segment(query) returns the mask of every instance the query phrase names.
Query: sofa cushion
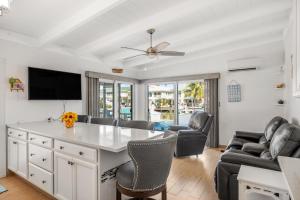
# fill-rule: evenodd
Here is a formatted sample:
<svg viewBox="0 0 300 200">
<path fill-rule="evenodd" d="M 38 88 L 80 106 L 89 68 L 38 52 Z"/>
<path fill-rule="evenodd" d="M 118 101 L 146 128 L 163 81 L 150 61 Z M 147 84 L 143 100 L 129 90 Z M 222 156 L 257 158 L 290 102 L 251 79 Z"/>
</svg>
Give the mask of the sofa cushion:
<svg viewBox="0 0 300 200">
<path fill-rule="evenodd" d="M 204 126 L 208 118 L 208 113 L 206 112 L 201 112 L 197 111 L 193 113 L 192 112 L 191 118 L 190 118 L 188 126 L 193 129 L 197 129 L 201 130 Z"/>
<path fill-rule="evenodd" d="M 262 158 L 268 160 L 272 160 L 272 158 L 271 154 L 269 150 L 265 150 L 260 154 L 260 158 Z"/>
<path fill-rule="evenodd" d="M 242 149 L 243 145 L 246 143 L 250 143 L 252 142 L 248 140 L 243 138 L 233 137 L 230 141 L 226 149 L 234 148 L 235 149 Z"/>
<path fill-rule="evenodd" d="M 242 151 L 255 155 L 260 155 L 263 151 L 267 149 L 266 145 L 257 143 L 245 143 L 242 148 Z"/>
<path fill-rule="evenodd" d="M 295 152 L 293 153 L 292 157 L 296 158 L 300 158 L 300 143 L 299 146 Z"/>
<path fill-rule="evenodd" d="M 273 118 L 267 125 L 264 132 L 265 133 L 265 137 L 268 143 L 269 142 L 271 141 L 273 136 L 276 131 L 282 124 L 287 123 L 289 123 L 285 119 L 279 116 L 277 116 Z"/>
<path fill-rule="evenodd" d="M 275 133 L 270 144 L 270 152 L 273 159 L 275 159 L 279 156 L 285 156 L 289 157 L 298 149 L 300 142 L 300 127 L 296 125 L 286 123 L 280 126 Z"/>
</svg>

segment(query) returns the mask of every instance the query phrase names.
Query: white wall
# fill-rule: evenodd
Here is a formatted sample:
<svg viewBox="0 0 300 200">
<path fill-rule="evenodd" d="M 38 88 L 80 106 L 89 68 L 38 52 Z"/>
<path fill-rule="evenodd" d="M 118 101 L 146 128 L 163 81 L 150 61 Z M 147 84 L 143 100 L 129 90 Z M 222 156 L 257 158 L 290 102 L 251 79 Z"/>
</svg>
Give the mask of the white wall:
<svg viewBox="0 0 300 200">
<path fill-rule="evenodd" d="M 287 101 L 287 105 L 285 111 L 285 115 L 287 119 L 295 124 L 300 124 L 300 98 L 297 98 L 293 96 L 292 74 L 291 54 L 292 55 L 296 56 L 296 41 L 295 36 L 296 38 L 296 34 L 295 29 L 296 31 L 293 15 L 294 17 L 294 9 L 291 15 L 289 26 L 286 31 L 285 38 L 284 36 L 285 44 L 285 69 L 286 71 L 285 76 L 286 90 L 285 97 Z M 295 59 L 293 65 L 296 66 Z"/>
<path fill-rule="evenodd" d="M 1 59 L 0 57 L 0 177 L 1 177 L 5 176 L 6 172 L 6 137 L 5 118 L 5 63 L 4 59 Z"/>
<path fill-rule="evenodd" d="M 235 130 L 245 130 L 257 132 L 263 132 L 265 126 L 271 118 L 278 115 L 282 117 L 284 107 L 276 105 L 277 101 L 283 97 L 283 91 L 275 89 L 275 85 L 282 82 L 282 75 L 279 71 L 280 67 L 276 67 L 259 69 L 255 71 L 241 72 L 227 73 L 225 72 L 221 74 L 220 83 L 220 111 L 219 109 L 220 116 L 220 144 L 227 144 Z M 234 80 L 241 84 L 242 96 L 242 101 L 238 103 L 229 103 L 227 100 L 227 86 L 232 80 Z"/>
<path fill-rule="evenodd" d="M 279 106 L 275 106 L 277 100 L 283 98 L 283 92 L 275 89 L 275 85 L 283 81 L 283 75 L 280 71 L 280 67 L 283 63 L 283 42 L 276 42 L 278 43 L 269 44 L 255 48 L 232 52 L 225 55 L 218 55 L 198 60 L 188 63 L 176 65 L 161 69 L 151 70 L 139 74 L 139 77 L 148 78 L 152 78 L 183 75 L 197 74 L 215 72 L 221 72 L 221 76 L 219 84 L 220 104 L 220 144 L 226 145 L 233 135 L 235 130 L 263 131 L 266 124 L 270 119 L 276 115 L 283 115 L 284 108 Z M 248 57 L 255 57 L 257 56 L 263 58 L 264 62 L 260 69 L 253 71 L 230 73 L 226 72 L 227 68 L 227 60 Z M 234 80 L 241 84 L 242 90 L 242 101 L 239 103 L 227 103 L 227 84 L 232 80 Z M 146 114 L 145 114 L 147 106 L 145 102 L 146 96 L 143 86 L 141 84 L 140 96 L 143 101 L 139 102 L 139 107 L 142 108 L 139 113 L 139 118 L 145 118 Z"/>
<path fill-rule="evenodd" d="M 78 73 L 82 73 L 82 93 L 83 101 L 66 101 L 66 109 L 80 113 L 85 113 L 86 83 L 84 72 L 87 70 L 106 73 L 111 73 L 110 66 L 105 66 L 105 65 L 80 59 L 73 56 L 63 55 L 55 52 L 47 51 L 38 48 L 25 46 L 5 41 L 0 40 L 0 54 L 2 58 L 6 59 L 7 64 L 7 68 L 5 76 L 6 81 L 11 76 L 19 78 L 25 83 L 25 92 L 10 92 L 8 82 L 5 83 L 6 87 L 4 87 L 6 91 L 6 123 L 11 123 L 31 121 L 36 121 L 46 119 L 51 116 L 57 118 L 63 111 L 63 101 L 28 101 L 27 79 L 27 67 L 30 66 L 40 68 L 45 68 Z M 124 76 L 133 76 L 130 72 L 126 72 Z"/>
</svg>

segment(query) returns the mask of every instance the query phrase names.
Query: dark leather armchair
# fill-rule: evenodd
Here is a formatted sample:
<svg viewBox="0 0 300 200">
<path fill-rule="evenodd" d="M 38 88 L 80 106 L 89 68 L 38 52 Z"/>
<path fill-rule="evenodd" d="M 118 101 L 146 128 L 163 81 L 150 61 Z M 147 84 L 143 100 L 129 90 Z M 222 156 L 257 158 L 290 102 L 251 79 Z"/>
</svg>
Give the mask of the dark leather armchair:
<svg viewBox="0 0 300 200">
<path fill-rule="evenodd" d="M 108 125 L 112 126 L 116 126 L 117 120 L 116 120 L 112 118 L 92 118 L 91 121 L 92 124 Z"/>
<path fill-rule="evenodd" d="M 237 178 L 241 165 L 245 165 L 280 171 L 280 168 L 277 159 L 278 156 L 283 156 L 300 158 L 300 127 L 292 124 L 284 123 L 276 130 L 272 137 L 269 147 L 258 149 L 251 147 L 248 149 L 241 150 L 241 149 L 230 148 L 225 151 L 217 165 L 216 170 L 215 176 L 216 190 L 218 193 L 219 199 L 224 200 L 238 200 L 238 183 Z M 246 146 L 252 143 L 247 143 L 242 146 Z"/>
<path fill-rule="evenodd" d="M 166 187 L 166 182 L 169 175 L 170 170 L 177 138 L 177 134 L 175 133 L 167 132 L 164 137 L 159 139 L 136 141 L 132 141 L 128 143 L 128 153 L 132 160 L 129 162 L 119 167 L 116 177 L 117 179 L 117 200 L 121 200 L 121 193 L 131 197 L 134 197 L 138 199 L 148 199 L 148 197 L 155 195 L 161 192 L 162 194 L 162 200 L 167 200 Z"/>
<path fill-rule="evenodd" d="M 190 119 L 189 123 L 187 127 L 183 126 L 171 126 L 169 130 L 178 132 L 178 136 L 177 145 L 175 151 L 175 156 L 178 157 L 184 156 L 197 155 L 202 153 L 206 143 L 208 133 L 210 128 L 213 121 L 213 116 L 205 112 L 198 112 L 198 111 L 193 113 Z"/>
<path fill-rule="evenodd" d="M 117 126 L 131 128 L 141 129 L 148 130 L 153 130 L 154 128 L 154 124 L 150 122 L 142 120 L 124 120 L 120 119 L 119 121 L 118 119 Z"/>
</svg>

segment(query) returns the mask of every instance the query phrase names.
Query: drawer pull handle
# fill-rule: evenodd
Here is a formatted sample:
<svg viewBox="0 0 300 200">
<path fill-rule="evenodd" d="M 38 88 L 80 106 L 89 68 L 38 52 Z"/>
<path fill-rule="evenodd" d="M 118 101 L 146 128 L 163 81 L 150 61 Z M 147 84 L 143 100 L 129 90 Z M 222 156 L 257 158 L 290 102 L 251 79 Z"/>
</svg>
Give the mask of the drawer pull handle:
<svg viewBox="0 0 300 200">
<path fill-rule="evenodd" d="M 79 152 L 79 155 L 83 156 L 81 155 L 85 154 L 83 152 Z"/>
<path fill-rule="evenodd" d="M 44 180 L 41 182 L 44 184 L 47 182 Z"/>
<path fill-rule="evenodd" d="M 31 157 L 35 155 L 36 154 L 31 153 L 30 155 Z"/>
<path fill-rule="evenodd" d="M 12 133 L 10 130 L 9 134 L 11 135 Z"/>
<path fill-rule="evenodd" d="M 62 146 L 60 146 L 60 150 L 63 150 L 65 148 Z"/>
<path fill-rule="evenodd" d="M 17 142 L 13 141 L 13 144 L 17 144 Z"/>
<path fill-rule="evenodd" d="M 42 145 L 43 144 L 47 143 L 47 141 L 42 141 Z"/>
<path fill-rule="evenodd" d="M 18 137 L 21 137 L 22 135 L 23 134 L 18 134 Z"/>
<path fill-rule="evenodd" d="M 35 176 L 33 175 L 35 174 L 30 174 L 31 177 Z"/>
<path fill-rule="evenodd" d="M 31 141 L 35 139 L 36 138 L 30 138 Z"/>
<path fill-rule="evenodd" d="M 45 162 L 46 160 L 46 158 L 43 158 L 42 161 Z"/>
</svg>

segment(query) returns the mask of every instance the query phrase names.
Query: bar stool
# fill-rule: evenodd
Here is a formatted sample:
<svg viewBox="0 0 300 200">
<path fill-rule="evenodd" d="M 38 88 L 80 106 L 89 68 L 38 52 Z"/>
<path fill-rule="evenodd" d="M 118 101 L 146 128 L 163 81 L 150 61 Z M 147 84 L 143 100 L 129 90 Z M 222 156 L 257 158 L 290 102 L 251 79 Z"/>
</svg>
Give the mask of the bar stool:
<svg viewBox="0 0 300 200">
<path fill-rule="evenodd" d="M 160 193 L 162 194 L 162 200 L 167 200 L 166 183 L 170 170 L 172 162 L 174 152 L 177 140 L 177 133 L 168 131 L 170 132 L 166 132 L 163 138 L 152 140 L 134 141 L 130 141 L 127 146 L 128 150 L 128 153 L 132 160 L 129 162 L 121 166 L 120 167 L 117 173 L 116 200 L 121 200 L 121 194 L 131 197 L 135 200 L 151 200 L 150 197 Z"/>
</svg>

